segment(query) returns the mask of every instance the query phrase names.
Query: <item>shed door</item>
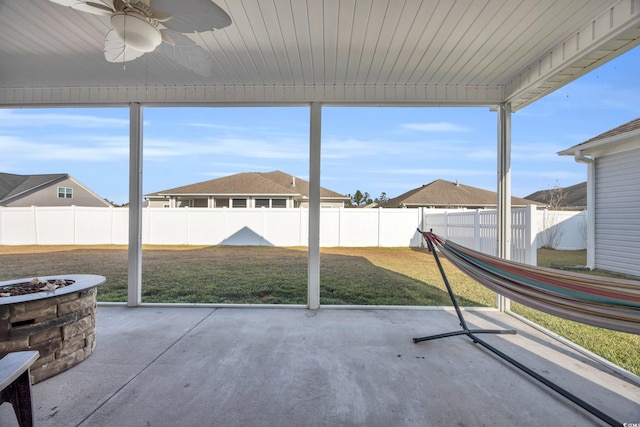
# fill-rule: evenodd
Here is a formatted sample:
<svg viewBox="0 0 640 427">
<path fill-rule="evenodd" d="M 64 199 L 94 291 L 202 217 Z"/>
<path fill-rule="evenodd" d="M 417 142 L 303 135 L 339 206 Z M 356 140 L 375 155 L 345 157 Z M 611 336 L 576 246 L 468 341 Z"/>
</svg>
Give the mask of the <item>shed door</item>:
<svg viewBox="0 0 640 427">
<path fill-rule="evenodd" d="M 640 149 L 634 149 L 597 158 L 595 165 L 595 266 L 599 268 L 633 275 L 640 276 L 640 222 Z"/>
</svg>

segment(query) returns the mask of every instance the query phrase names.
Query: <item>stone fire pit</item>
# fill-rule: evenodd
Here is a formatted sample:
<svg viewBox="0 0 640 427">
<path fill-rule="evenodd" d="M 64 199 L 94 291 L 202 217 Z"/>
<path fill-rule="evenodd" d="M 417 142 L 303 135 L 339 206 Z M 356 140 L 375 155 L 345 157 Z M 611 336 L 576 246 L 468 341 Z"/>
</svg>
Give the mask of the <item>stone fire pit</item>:
<svg viewBox="0 0 640 427">
<path fill-rule="evenodd" d="M 18 292 L 28 292 L 20 295 L 0 297 L 0 358 L 12 351 L 36 350 L 40 351 L 40 357 L 31 368 L 31 374 L 35 383 L 64 371 L 86 359 L 94 351 L 96 335 L 95 323 L 96 305 L 96 287 L 106 281 L 105 277 L 96 275 L 65 275 L 40 277 L 44 281 L 65 285 L 54 290 L 46 290 L 56 286 L 45 286 L 43 290 L 36 291 L 32 290 L 24 291 L 20 290 L 21 285 L 26 288 L 33 278 L 22 279 L 0 282 L 0 294 L 7 295 L 10 288 L 18 288 Z"/>
</svg>

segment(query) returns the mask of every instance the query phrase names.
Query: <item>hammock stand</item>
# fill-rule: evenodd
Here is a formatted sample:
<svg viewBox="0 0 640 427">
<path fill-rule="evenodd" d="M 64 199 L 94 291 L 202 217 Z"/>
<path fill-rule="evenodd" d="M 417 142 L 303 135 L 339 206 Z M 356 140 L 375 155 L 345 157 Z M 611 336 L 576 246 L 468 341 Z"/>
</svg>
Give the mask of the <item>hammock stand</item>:
<svg viewBox="0 0 640 427">
<path fill-rule="evenodd" d="M 541 375 L 479 338 L 476 334 L 516 334 L 516 330 L 499 330 L 477 329 L 469 329 L 463 315 L 441 263 L 435 247 L 432 241 L 420 229 L 416 230 L 422 235 L 427 244 L 429 251 L 433 254 L 434 258 L 444 282 L 449 296 L 454 307 L 462 329 L 460 330 L 416 338 L 412 338 L 415 343 L 454 336 L 465 335 L 469 337 L 474 343 L 479 344 L 501 358 L 550 388 L 597 417 L 612 426 L 622 427 L 624 424 L 616 420 L 552 381 Z"/>
</svg>

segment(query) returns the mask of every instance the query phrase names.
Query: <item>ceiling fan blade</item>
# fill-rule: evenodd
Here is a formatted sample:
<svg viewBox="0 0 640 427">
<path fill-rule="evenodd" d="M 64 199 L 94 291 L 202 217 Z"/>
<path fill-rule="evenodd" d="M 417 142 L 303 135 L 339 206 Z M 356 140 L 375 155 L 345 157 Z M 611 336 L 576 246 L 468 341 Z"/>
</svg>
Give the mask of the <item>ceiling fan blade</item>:
<svg viewBox="0 0 640 427">
<path fill-rule="evenodd" d="M 209 56 L 204 49 L 197 45 L 189 38 L 181 33 L 169 30 L 161 30 L 162 33 L 167 33 L 166 36 L 173 40 L 174 45 L 167 43 L 162 43 L 155 49 L 180 65 L 202 76 L 207 77 L 211 76 L 213 64 Z"/>
<path fill-rule="evenodd" d="M 210 0 L 184 0 L 180 1 L 168 0 L 152 0 L 151 5 L 153 10 L 166 11 L 174 16 L 164 24 L 168 29 L 184 33 L 203 32 L 223 28 L 231 24 L 231 18 L 225 11 Z"/>
<path fill-rule="evenodd" d="M 143 55 L 145 53 L 126 46 L 115 30 L 111 29 L 107 34 L 105 38 L 104 54 L 106 61 L 116 63 L 121 63 L 135 59 Z"/>
<path fill-rule="evenodd" d="M 89 2 L 81 0 L 48 0 L 53 3 L 72 8 L 77 10 L 95 15 L 102 16 L 107 16 L 111 15 L 114 9 L 112 0 L 103 0 L 89 1 Z"/>
<path fill-rule="evenodd" d="M 175 42 L 170 36 L 168 33 L 170 31 L 165 30 L 161 30 L 162 41 L 172 46 L 175 46 Z"/>
<path fill-rule="evenodd" d="M 172 14 L 167 12 L 161 11 L 152 10 L 152 14 L 154 19 L 158 20 L 160 22 L 165 22 L 172 18 L 173 16 Z"/>
<path fill-rule="evenodd" d="M 110 16 L 114 11 L 113 7 L 106 6 L 106 5 L 102 3 L 90 2 L 88 1 L 84 4 L 88 7 L 89 7 L 101 10 L 107 12 Z"/>
</svg>

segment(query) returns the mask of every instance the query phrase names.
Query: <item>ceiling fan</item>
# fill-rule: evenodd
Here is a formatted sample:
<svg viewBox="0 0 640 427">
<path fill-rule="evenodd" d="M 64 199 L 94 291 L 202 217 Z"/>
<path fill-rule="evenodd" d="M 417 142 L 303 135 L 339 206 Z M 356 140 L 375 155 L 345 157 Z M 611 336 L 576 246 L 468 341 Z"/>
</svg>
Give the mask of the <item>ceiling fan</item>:
<svg viewBox="0 0 640 427">
<path fill-rule="evenodd" d="M 109 17 L 112 29 L 106 34 L 104 49 L 105 59 L 110 62 L 121 63 L 135 59 L 148 52 L 157 50 L 177 63 L 198 74 L 207 77 L 212 74 L 212 63 L 208 53 L 184 34 L 208 31 L 223 28 L 231 24 L 231 19 L 226 12 L 210 0 L 48 0 L 54 3 L 92 14 Z"/>
</svg>

